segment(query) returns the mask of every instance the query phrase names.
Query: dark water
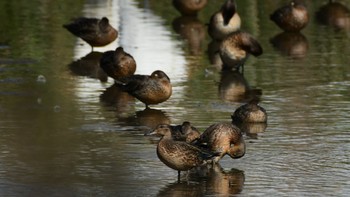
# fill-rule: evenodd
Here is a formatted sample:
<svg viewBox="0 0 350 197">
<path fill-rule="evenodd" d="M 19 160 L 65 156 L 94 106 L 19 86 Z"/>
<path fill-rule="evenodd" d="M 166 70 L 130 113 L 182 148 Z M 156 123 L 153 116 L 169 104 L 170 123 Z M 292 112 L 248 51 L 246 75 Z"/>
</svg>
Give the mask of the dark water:
<svg viewBox="0 0 350 197">
<path fill-rule="evenodd" d="M 0 196 L 236 196 L 348 196 L 350 192 L 350 114 L 350 38 L 350 25 L 340 30 L 328 25 L 321 25 L 314 15 L 328 1 L 306 1 L 312 21 L 299 35 L 278 35 L 282 32 L 267 18 L 283 1 L 238 1 L 239 11 L 242 17 L 243 29 L 253 34 L 261 42 L 265 53 L 259 58 L 249 57 L 243 75 L 233 72 L 221 73 L 215 66 L 216 58 L 210 55 L 213 46 L 206 32 L 206 25 L 211 14 L 220 7 L 221 2 L 210 1 L 195 19 L 185 20 L 172 6 L 170 1 L 127 1 L 122 0 L 74 2 L 61 0 L 56 2 L 36 1 L 1 1 L 0 48 Z M 177 173 L 160 162 L 155 154 L 157 138 L 144 137 L 143 133 L 159 123 L 179 124 L 187 120 L 202 131 L 213 123 L 230 120 L 231 113 L 254 94 L 254 90 L 262 91 L 261 104 L 267 111 L 269 116 L 267 128 L 262 132 L 261 128 L 246 134 L 247 152 L 243 158 L 236 160 L 226 157 L 213 169 L 203 169 L 203 173 L 192 173 L 185 175 L 177 183 Z M 165 71 L 171 79 L 173 86 L 173 96 L 167 101 L 146 111 L 143 104 L 126 94 L 118 92 L 112 87 L 114 81 L 100 82 L 107 78 L 95 67 L 101 52 L 114 49 L 120 45 L 137 60 L 137 74 L 148 74 L 157 69 Z M 90 54 L 90 47 L 67 32 L 60 26 L 71 18 L 79 15 L 100 17 L 107 16 L 119 31 L 120 37 L 113 43 Z M 350 1 L 339 1 L 346 5 L 350 5 Z M 252 93 L 241 94 L 245 90 Z"/>
</svg>

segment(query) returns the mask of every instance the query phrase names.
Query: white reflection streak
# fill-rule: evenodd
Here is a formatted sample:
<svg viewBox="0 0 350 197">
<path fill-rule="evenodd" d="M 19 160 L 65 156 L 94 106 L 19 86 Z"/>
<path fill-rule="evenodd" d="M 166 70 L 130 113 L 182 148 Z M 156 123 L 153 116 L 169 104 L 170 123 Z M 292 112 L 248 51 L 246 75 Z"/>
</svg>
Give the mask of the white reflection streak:
<svg viewBox="0 0 350 197">
<path fill-rule="evenodd" d="M 185 69 L 186 62 L 181 50 L 177 41 L 171 39 L 171 35 L 168 29 L 167 29 L 162 25 L 163 21 L 160 17 L 156 16 L 149 10 L 142 10 L 136 7 L 135 3 L 131 3 L 130 0 L 119 0 L 120 8 L 121 21 L 120 36 L 120 43 L 126 51 L 133 55 L 137 63 L 137 68 L 136 73 L 145 74 L 150 74 L 155 70 L 162 70 L 169 76 L 173 84 L 187 78 L 186 67 Z"/>
<path fill-rule="evenodd" d="M 173 85 L 173 96 L 180 100 L 183 98 L 183 87 L 178 87 L 175 85 L 187 80 L 186 63 L 183 52 L 179 46 L 180 42 L 171 38 L 171 34 L 168 29 L 162 25 L 163 19 L 153 14 L 151 10 L 138 8 L 134 1 L 126 0 L 103 0 L 97 1 L 87 0 L 83 12 L 85 17 L 93 17 L 100 18 L 104 16 L 108 17 L 112 26 L 116 28 L 119 32 L 118 38 L 112 43 L 103 47 L 94 47 L 94 51 L 102 52 L 115 49 L 119 44 L 129 53 L 134 57 L 137 63 L 136 74 L 150 74 L 156 70 L 162 70 L 169 76 Z M 77 81 L 76 92 L 80 102 L 99 102 L 98 96 L 93 97 L 96 93 L 111 85 L 112 81 L 110 78 L 108 84 L 102 85 L 97 79 L 96 81 L 80 77 Z M 74 59 L 79 59 L 91 52 L 91 47 L 81 39 L 78 39 L 74 50 Z"/>
</svg>

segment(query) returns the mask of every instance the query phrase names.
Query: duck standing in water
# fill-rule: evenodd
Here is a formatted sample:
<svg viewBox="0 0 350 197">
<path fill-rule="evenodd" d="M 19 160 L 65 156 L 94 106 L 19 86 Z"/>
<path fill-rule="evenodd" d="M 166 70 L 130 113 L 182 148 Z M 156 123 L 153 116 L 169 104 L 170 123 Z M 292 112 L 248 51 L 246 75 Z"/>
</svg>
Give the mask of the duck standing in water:
<svg viewBox="0 0 350 197">
<path fill-rule="evenodd" d="M 177 141 L 184 141 L 188 143 L 190 143 L 200 138 L 200 133 L 196 128 L 192 126 L 190 122 L 186 121 L 179 125 L 175 125 L 175 126 L 168 124 L 160 124 L 152 131 L 150 132 L 160 133 L 164 133 L 170 130 L 172 138 Z"/>
<path fill-rule="evenodd" d="M 307 25 L 309 21 L 309 17 L 307 9 L 303 4 L 304 3 L 297 2 L 296 0 L 292 0 L 289 4 L 278 9 L 272 14 L 270 15 L 270 19 L 276 23 L 279 27 L 285 31 L 290 32 L 297 32 L 303 29 Z"/>
<path fill-rule="evenodd" d="M 208 28 L 208 32 L 212 39 L 217 40 L 222 40 L 229 34 L 235 32 L 239 30 L 241 25 L 241 20 L 239 15 L 237 12 L 237 8 L 236 4 L 234 0 L 227 0 L 222 6 L 220 10 L 211 16 L 211 17 Z"/>
<path fill-rule="evenodd" d="M 205 7 L 207 3 L 207 0 L 173 0 L 173 5 L 182 15 L 193 16 L 197 15 L 198 11 L 199 11 Z"/>
<path fill-rule="evenodd" d="M 127 77 L 125 77 L 115 81 L 122 89 L 142 102 L 146 105 L 146 108 L 153 104 L 158 104 L 167 100 L 172 94 L 172 86 L 169 78 L 163 71 L 157 70 L 150 75 L 134 75 Z"/>
<path fill-rule="evenodd" d="M 231 123 L 221 122 L 223 123 L 217 123 L 210 126 L 204 131 L 200 137 L 200 139 L 196 141 L 196 145 L 201 146 L 205 146 L 212 152 L 216 152 L 221 153 L 212 160 L 217 163 L 221 158 L 227 154 L 234 159 L 242 158 L 245 154 L 245 142 L 240 129 Z"/>
<path fill-rule="evenodd" d="M 62 26 L 65 28 L 74 35 L 82 39 L 88 43 L 92 48 L 93 50 L 93 47 L 99 47 L 104 46 L 114 41 L 118 36 L 118 31 L 110 25 L 108 18 L 104 17 L 102 19 L 92 18 L 80 17 L 72 20 L 71 23 L 65 24 Z"/>
<path fill-rule="evenodd" d="M 223 63 L 223 69 L 231 69 L 238 70 L 241 66 L 243 71 L 243 67 L 245 62 L 249 55 L 250 54 L 251 54 L 255 56 L 260 56 L 263 52 L 263 50 L 259 42 L 248 33 L 242 31 L 238 31 L 228 35 L 222 42 L 219 49 L 220 56 Z"/>
<path fill-rule="evenodd" d="M 116 80 L 120 79 L 124 77 L 128 77 L 134 74 L 136 70 L 136 63 L 134 59 L 130 54 L 126 53 L 122 47 L 118 47 L 115 51 L 110 51 L 104 52 L 100 60 L 100 67 L 104 70 L 106 74 Z"/>
<path fill-rule="evenodd" d="M 157 146 L 157 155 L 160 160 L 166 165 L 171 168 L 178 171 L 178 181 L 180 178 L 180 171 L 187 171 L 193 168 L 201 166 L 206 164 L 210 160 L 214 157 L 218 155 L 218 153 L 214 153 L 206 152 L 202 150 L 195 146 L 183 141 L 177 141 L 173 139 L 171 131 L 168 129 L 157 129 L 147 135 L 158 135 L 162 136 Z"/>
<path fill-rule="evenodd" d="M 248 103 L 241 106 L 235 110 L 231 117 L 233 122 L 236 123 L 266 123 L 267 121 L 267 115 L 266 110 L 262 107 L 258 105 L 259 99 L 255 98 L 256 99 L 253 99 Z"/>
</svg>

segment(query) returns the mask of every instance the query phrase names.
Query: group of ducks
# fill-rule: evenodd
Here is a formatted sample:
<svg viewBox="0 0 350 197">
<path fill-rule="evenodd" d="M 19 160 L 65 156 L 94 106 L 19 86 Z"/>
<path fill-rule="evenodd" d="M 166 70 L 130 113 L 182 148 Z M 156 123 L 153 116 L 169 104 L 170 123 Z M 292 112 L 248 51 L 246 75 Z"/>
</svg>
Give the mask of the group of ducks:
<svg viewBox="0 0 350 197">
<path fill-rule="evenodd" d="M 246 151 L 246 145 L 239 125 L 247 123 L 254 124 L 267 123 L 267 114 L 265 109 L 257 104 L 257 100 L 254 100 L 237 108 L 231 117 L 232 122 L 223 122 L 212 124 L 201 134 L 190 122 L 186 121 L 179 125 L 160 124 L 153 130 L 144 135 L 151 135 L 162 136 L 157 146 L 157 156 L 164 164 L 173 169 L 178 171 L 178 180 L 180 177 L 180 172 L 190 170 L 193 168 L 200 167 L 206 164 L 216 164 L 220 159 L 226 155 L 228 155 L 233 159 L 237 159 L 243 157 Z"/>
<path fill-rule="evenodd" d="M 230 123 L 217 123 L 210 126 L 201 134 L 191 123 L 186 121 L 179 125 L 160 124 L 153 130 L 145 135 L 157 135 L 162 136 L 157 146 L 157 155 L 162 162 L 169 167 L 177 171 L 180 178 L 180 171 L 185 171 L 209 163 L 216 163 L 226 154 L 235 159 L 244 157 L 246 148 L 240 127 L 241 123 L 267 123 L 267 115 L 265 109 L 258 105 L 259 99 L 256 98 L 236 109 L 232 115 Z M 136 63 L 133 57 L 125 51 L 121 46 L 112 51 L 104 52 L 100 60 L 100 66 L 107 75 L 115 80 L 115 84 L 121 89 L 133 96 L 145 104 L 147 108 L 151 105 L 166 101 L 172 95 L 172 86 L 169 77 L 162 70 L 156 70 L 150 75 L 144 75 L 134 74 L 136 70 Z M 250 54 L 257 56 L 262 54 L 263 50 L 259 42 L 248 33 L 241 30 L 241 19 L 238 13 L 235 0 L 226 0 L 218 11 L 212 15 L 208 25 L 208 32 L 213 40 L 220 42 L 219 52 L 223 65 L 223 69 L 238 70 L 243 67 L 244 63 Z M 71 33 L 87 42 L 92 48 L 106 45 L 114 41 L 118 36 L 118 31 L 112 27 L 105 16 L 101 19 L 80 17 L 75 19 L 71 23 L 63 25 Z M 306 7 L 297 0 L 292 0 L 289 4 L 276 10 L 270 17 L 279 27 L 285 31 L 297 32 L 304 28 L 310 19 Z M 174 7 L 178 9 L 183 15 L 194 15 L 206 5 L 207 0 L 173 0 Z"/>
</svg>

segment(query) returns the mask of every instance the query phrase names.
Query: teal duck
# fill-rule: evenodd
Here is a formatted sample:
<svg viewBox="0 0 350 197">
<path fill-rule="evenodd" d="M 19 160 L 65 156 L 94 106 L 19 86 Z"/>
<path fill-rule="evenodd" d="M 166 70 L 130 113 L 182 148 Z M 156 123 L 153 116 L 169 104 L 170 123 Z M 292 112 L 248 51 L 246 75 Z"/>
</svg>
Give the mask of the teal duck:
<svg viewBox="0 0 350 197">
<path fill-rule="evenodd" d="M 203 146 L 212 152 L 221 153 L 213 159 L 213 163 L 217 163 L 221 158 L 227 154 L 232 158 L 235 159 L 243 157 L 245 153 L 245 142 L 241 132 L 239 128 L 231 123 L 221 122 L 223 123 L 217 123 L 210 126 L 204 131 L 200 137 L 201 138 L 195 142 L 196 146 Z"/>
<path fill-rule="evenodd" d="M 278 9 L 272 14 L 270 15 L 270 19 L 278 25 L 276 26 L 278 26 L 285 31 L 294 32 L 302 30 L 307 25 L 309 21 L 309 17 L 307 9 L 304 4 L 295 0 L 292 0 L 289 4 Z"/>
<path fill-rule="evenodd" d="M 238 70 L 241 66 L 243 70 L 243 67 L 245 62 L 249 55 L 250 54 L 254 55 L 255 56 L 260 56 L 263 52 L 263 50 L 261 46 L 258 41 L 249 34 L 249 33 L 241 31 L 237 31 L 228 35 L 221 43 L 219 50 L 220 56 L 222 60 L 223 64 L 223 69 L 234 69 Z"/>
<path fill-rule="evenodd" d="M 207 0 L 173 0 L 173 6 L 183 15 L 197 15 L 198 11 L 199 11 L 205 7 L 207 3 Z"/>
<path fill-rule="evenodd" d="M 183 141 L 177 141 L 173 139 L 171 131 L 166 129 L 159 129 L 147 134 L 150 135 L 155 135 L 162 136 L 157 146 L 157 155 L 160 160 L 166 165 L 171 168 L 178 171 L 178 180 L 180 177 L 180 171 L 186 171 L 190 170 L 193 168 L 198 167 L 204 165 L 214 157 L 217 156 L 217 153 L 206 152 L 195 146 Z"/>
<path fill-rule="evenodd" d="M 177 141 L 184 141 L 188 143 L 190 143 L 196 140 L 200 137 L 200 133 L 196 128 L 192 126 L 190 122 L 186 121 L 180 125 L 160 124 L 153 130 L 150 132 L 160 133 L 164 133 L 168 131 L 170 131 L 173 139 Z"/>
<path fill-rule="evenodd" d="M 171 96 L 172 92 L 172 86 L 169 78 L 163 71 L 157 70 L 150 75 L 134 75 L 127 77 L 125 77 L 115 81 L 122 89 L 130 94 L 145 104 L 147 109 L 151 104 L 158 104 L 167 100 Z"/>
<path fill-rule="evenodd" d="M 115 51 L 110 51 L 104 52 L 100 60 L 100 67 L 104 70 L 106 74 L 116 80 L 117 80 L 124 77 L 128 77 L 134 74 L 136 70 L 136 63 L 134 59 L 130 54 L 126 53 L 122 47 L 118 47 Z"/>
<path fill-rule="evenodd" d="M 92 48 L 95 47 L 99 47 L 104 46 L 114 41 L 118 36 L 118 31 L 110 25 L 108 18 L 104 17 L 102 19 L 92 18 L 81 17 L 73 19 L 70 23 L 62 25 L 65 28 L 74 35 L 81 38 L 82 39 L 88 43 Z"/>
<path fill-rule="evenodd" d="M 259 100 L 260 99 L 256 98 L 254 99 L 253 99 L 249 102 L 237 108 L 234 112 L 231 117 L 233 122 L 236 123 L 240 123 L 244 122 L 251 123 L 266 123 L 267 121 L 267 115 L 266 110 L 262 107 L 258 105 Z"/>
<path fill-rule="evenodd" d="M 241 20 L 239 14 L 237 13 L 237 9 L 236 4 L 234 0 L 227 0 L 222 6 L 220 10 L 211 16 L 208 28 L 208 32 L 212 39 L 217 40 L 222 40 L 229 34 L 235 32 L 239 30 L 241 25 Z"/>
</svg>

